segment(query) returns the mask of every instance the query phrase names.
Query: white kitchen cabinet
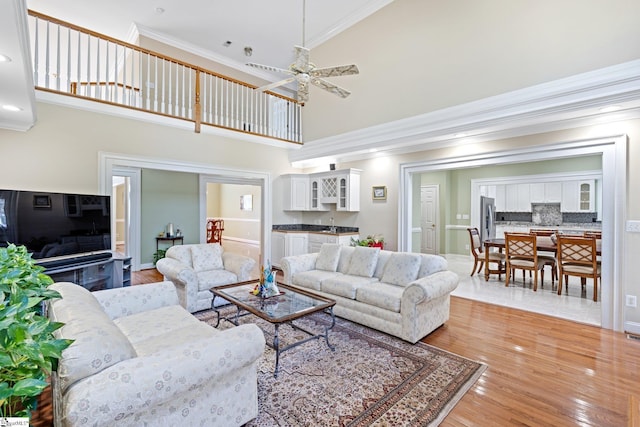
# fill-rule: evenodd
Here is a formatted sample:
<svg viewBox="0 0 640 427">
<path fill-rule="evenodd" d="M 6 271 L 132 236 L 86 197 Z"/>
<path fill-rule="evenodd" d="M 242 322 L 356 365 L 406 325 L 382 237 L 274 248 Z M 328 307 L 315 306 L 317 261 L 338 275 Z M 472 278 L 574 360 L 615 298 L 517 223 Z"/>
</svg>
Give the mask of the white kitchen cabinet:
<svg viewBox="0 0 640 427">
<path fill-rule="evenodd" d="M 330 211 L 330 205 L 336 204 L 336 210 L 354 212 L 359 211 L 360 203 L 360 170 L 354 169 L 346 169 L 327 172 L 316 173 L 307 175 L 299 174 L 291 174 L 283 175 L 284 195 L 284 210 L 313 211 Z"/>
<path fill-rule="evenodd" d="M 530 184 L 517 184 L 517 212 L 531 212 Z"/>
<path fill-rule="evenodd" d="M 496 211 L 501 212 L 506 212 L 506 189 L 504 184 L 499 184 L 495 186 L 495 203 Z"/>
<path fill-rule="evenodd" d="M 321 202 L 321 178 L 319 177 L 309 176 L 310 190 L 310 205 L 309 207 L 311 211 L 328 211 L 329 207 Z"/>
<path fill-rule="evenodd" d="M 562 183 L 562 193 L 561 210 L 564 212 L 595 212 L 595 180 L 582 180 L 580 181 L 566 181 Z"/>
<path fill-rule="evenodd" d="M 315 233 L 311 232 L 309 235 L 309 246 L 308 253 L 316 253 L 320 251 L 322 244 L 327 243 L 339 244 L 342 245 L 349 246 L 351 242 L 351 238 L 358 239 L 360 236 L 351 234 L 349 235 L 339 235 L 323 233 Z"/>
<path fill-rule="evenodd" d="M 531 212 L 530 184 L 505 184 L 505 212 Z"/>
<path fill-rule="evenodd" d="M 545 195 L 545 202 L 550 203 L 561 203 L 562 195 L 562 186 L 561 182 L 549 182 L 545 184 L 545 189 L 544 187 Z"/>
<path fill-rule="evenodd" d="M 287 256 L 300 255 L 308 253 L 308 233 L 287 233 L 286 238 L 285 252 Z"/>
<path fill-rule="evenodd" d="M 353 169 L 349 169 L 345 173 L 338 177 L 338 198 L 336 208 L 337 211 L 350 211 L 352 212 L 359 211 L 360 203 L 360 172 Z"/>
<path fill-rule="evenodd" d="M 283 257 L 295 255 L 300 255 L 308 253 L 308 233 L 304 232 L 288 232 L 272 231 L 272 248 L 271 253 L 272 261 L 271 259 L 272 265 L 280 266 L 280 261 Z"/>
<path fill-rule="evenodd" d="M 271 247 L 271 261 L 272 265 L 279 266 L 280 264 L 280 260 L 285 256 L 286 252 L 286 248 L 285 237 L 286 233 L 273 231 L 272 234 Z"/>
<path fill-rule="evenodd" d="M 545 183 L 531 183 L 530 186 L 530 193 L 531 203 L 545 203 Z"/>
<path fill-rule="evenodd" d="M 309 195 L 309 176 L 305 174 L 289 174 L 287 175 L 282 175 L 283 185 L 283 196 L 284 210 L 299 211 L 305 211 L 309 210 L 309 204 L 310 200 Z"/>
<path fill-rule="evenodd" d="M 552 182 L 548 183 L 533 183 L 529 184 L 530 192 L 530 199 L 531 203 L 561 203 L 562 195 L 562 184 L 559 182 Z"/>
</svg>

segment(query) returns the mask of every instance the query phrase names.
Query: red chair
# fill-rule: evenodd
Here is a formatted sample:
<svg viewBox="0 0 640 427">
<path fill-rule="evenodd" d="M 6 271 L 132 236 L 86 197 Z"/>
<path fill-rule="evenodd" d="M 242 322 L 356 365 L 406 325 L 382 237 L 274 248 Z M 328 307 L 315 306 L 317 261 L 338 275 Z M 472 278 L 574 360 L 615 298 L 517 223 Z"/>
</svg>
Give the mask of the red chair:
<svg viewBox="0 0 640 427">
<path fill-rule="evenodd" d="M 207 220 L 207 243 L 218 243 L 222 244 L 222 232 L 224 229 L 224 221 L 220 219 L 214 220 Z"/>
</svg>

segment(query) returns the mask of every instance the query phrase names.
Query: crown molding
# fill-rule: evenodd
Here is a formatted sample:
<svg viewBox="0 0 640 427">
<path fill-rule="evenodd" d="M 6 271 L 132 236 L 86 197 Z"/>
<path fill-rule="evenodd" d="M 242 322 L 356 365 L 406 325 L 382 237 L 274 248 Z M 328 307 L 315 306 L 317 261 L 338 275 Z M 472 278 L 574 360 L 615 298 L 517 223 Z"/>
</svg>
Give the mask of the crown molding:
<svg viewBox="0 0 640 427">
<path fill-rule="evenodd" d="M 607 121 L 627 120 L 640 117 L 640 59 L 525 88 L 499 95 L 431 112 L 341 134 L 306 142 L 300 150 L 290 152 L 289 159 L 299 167 L 308 167 L 328 159 L 338 162 L 363 159 L 388 154 L 408 153 L 503 138 L 590 125 Z M 613 113 L 602 113 L 600 108 L 615 104 L 621 109 Z"/>
<path fill-rule="evenodd" d="M 335 23 L 335 24 L 316 36 L 306 41 L 306 47 L 310 49 L 318 46 L 332 38 L 338 34 L 354 25 L 360 21 L 368 17 L 382 8 L 393 2 L 395 0 L 376 0 L 369 2 L 363 7 L 354 11 L 354 12 Z"/>
</svg>

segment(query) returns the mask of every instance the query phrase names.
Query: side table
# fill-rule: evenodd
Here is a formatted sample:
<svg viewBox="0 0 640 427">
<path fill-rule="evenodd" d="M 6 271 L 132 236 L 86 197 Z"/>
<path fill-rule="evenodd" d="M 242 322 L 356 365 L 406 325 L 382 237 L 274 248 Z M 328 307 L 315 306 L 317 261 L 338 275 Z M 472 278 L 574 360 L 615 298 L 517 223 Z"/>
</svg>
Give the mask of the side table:
<svg viewBox="0 0 640 427">
<path fill-rule="evenodd" d="M 159 249 L 159 243 L 162 242 L 169 242 L 169 241 L 174 245 L 175 245 L 177 240 L 182 246 L 183 242 L 183 236 L 175 236 L 171 237 L 156 237 L 156 253 Z"/>
</svg>

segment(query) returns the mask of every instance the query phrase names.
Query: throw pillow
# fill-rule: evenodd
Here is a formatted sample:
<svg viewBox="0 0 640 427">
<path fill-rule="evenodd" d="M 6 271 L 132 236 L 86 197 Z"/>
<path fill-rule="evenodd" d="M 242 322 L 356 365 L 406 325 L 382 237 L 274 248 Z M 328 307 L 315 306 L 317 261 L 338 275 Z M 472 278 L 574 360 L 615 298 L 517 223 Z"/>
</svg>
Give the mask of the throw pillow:
<svg viewBox="0 0 640 427">
<path fill-rule="evenodd" d="M 191 247 L 192 262 L 193 268 L 196 272 L 211 270 L 219 270 L 224 268 L 222 257 L 223 250 L 220 244 L 215 243 L 213 244 L 203 244 L 195 245 Z"/>
<path fill-rule="evenodd" d="M 319 270 L 335 272 L 338 266 L 340 255 L 341 245 L 337 244 L 332 244 L 324 243 L 321 248 L 316 261 L 316 269 Z"/>
<path fill-rule="evenodd" d="M 420 255 L 411 253 L 393 253 L 390 258 L 385 267 L 381 282 L 402 286 L 405 286 L 416 279 L 421 265 L 421 259 Z"/>
<path fill-rule="evenodd" d="M 380 248 L 365 247 L 357 246 L 353 252 L 347 272 L 348 274 L 366 277 L 372 277 L 376 267 L 379 254 Z"/>
</svg>

